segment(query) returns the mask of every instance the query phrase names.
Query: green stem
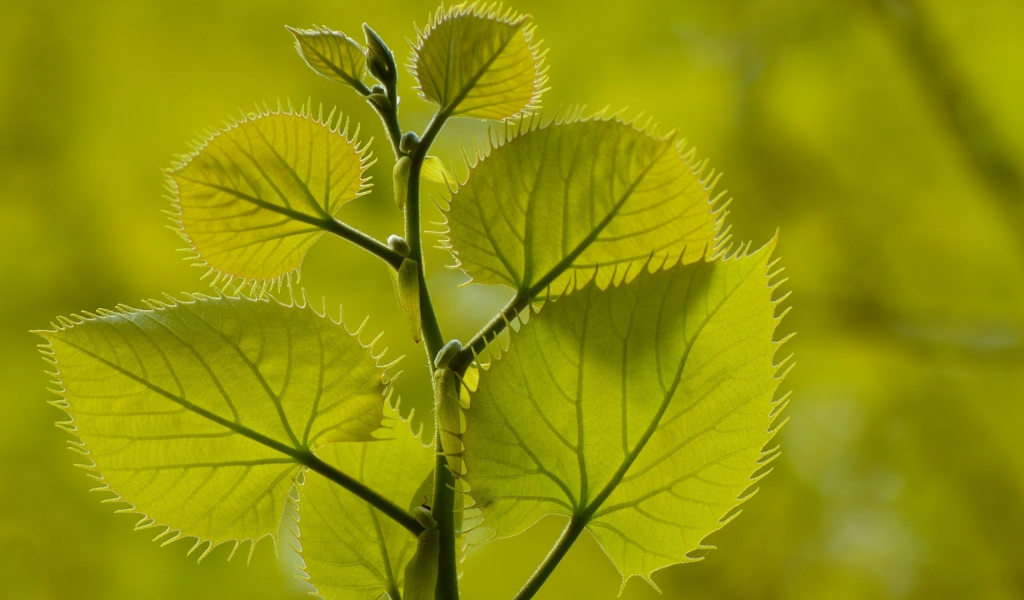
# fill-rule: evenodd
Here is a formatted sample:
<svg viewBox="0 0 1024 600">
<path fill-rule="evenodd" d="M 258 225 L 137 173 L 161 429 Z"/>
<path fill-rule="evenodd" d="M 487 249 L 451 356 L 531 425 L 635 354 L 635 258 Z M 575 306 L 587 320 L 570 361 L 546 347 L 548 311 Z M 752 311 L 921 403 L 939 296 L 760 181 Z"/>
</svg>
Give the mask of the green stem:
<svg viewBox="0 0 1024 600">
<path fill-rule="evenodd" d="M 540 589 L 579 536 L 585 530 L 585 521 L 581 518 L 573 517 L 547 556 L 512 600 L 530 600 Z"/>
<path fill-rule="evenodd" d="M 421 140 L 411 155 L 410 176 L 406 206 L 406 238 L 410 246 L 410 257 L 417 261 L 419 272 L 422 331 L 429 367 L 432 373 L 434 359 L 444 344 L 444 339 L 439 326 L 426 283 L 422 247 L 419 183 L 422 166 L 430 146 L 448 118 L 443 112 L 439 112 L 427 127 Z M 449 470 L 439 433 L 434 435 L 437 454 L 435 461 L 434 490 L 431 512 L 439 530 L 439 548 L 438 577 L 435 592 L 435 600 L 459 600 L 458 568 L 456 556 L 455 507 L 455 482 L 453 474 Z M 435 422 L 435 429 L 439 432 L 440 425 Z"/>
</svg>

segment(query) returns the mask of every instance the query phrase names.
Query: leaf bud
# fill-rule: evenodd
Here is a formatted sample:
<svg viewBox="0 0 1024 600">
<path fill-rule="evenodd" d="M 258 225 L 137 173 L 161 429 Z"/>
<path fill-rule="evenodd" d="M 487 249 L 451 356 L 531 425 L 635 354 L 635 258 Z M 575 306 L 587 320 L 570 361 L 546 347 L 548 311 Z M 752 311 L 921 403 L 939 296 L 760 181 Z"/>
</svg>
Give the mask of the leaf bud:
<svg viewBox="0 0 1024 600">
<path fill-rule="evenodd" d="M 403 257 L 408 257 L 411 251 L 409 244 L 405 239 L 397 235 L 390 235 L 387 240 L 388 246 L 395 252 Z"/>
<path fill-rule="evenodd" d="M 400 141 L 400 149 L 402 153 L 410 154 L 414 151 L 419 142 L 419 136 L 414 132 L 407 132 L 402 137 Z"/>
<path fill-rule="evenodd" d="M 435 368 L 439 369 L 447 367 L 455 357 L 464 348 L 458 339 L 452 339 L 439 351 L 435 358 L 434 363 Z"/>
<path fill-rule="evenodd" d="M 393 88 L 397 82 L 397 65 L 393 54 L 383 40 L 365 23 L 363 27 L 367 45 L 367 67 L 371 74 L 387 88 Z"/>
<path fill-rule="evenodd" d="M 378 84 L 374 84 L 370 89 L 371 94 L 386 94 L 386 91 L 384 87 Z"/>
</svg>

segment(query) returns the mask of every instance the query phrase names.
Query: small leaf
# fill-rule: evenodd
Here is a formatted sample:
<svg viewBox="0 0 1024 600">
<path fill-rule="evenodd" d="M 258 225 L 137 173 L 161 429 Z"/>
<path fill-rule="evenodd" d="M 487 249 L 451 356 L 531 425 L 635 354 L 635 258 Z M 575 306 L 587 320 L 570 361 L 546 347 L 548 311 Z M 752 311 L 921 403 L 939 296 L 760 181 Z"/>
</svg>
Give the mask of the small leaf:
<svg viewBox="0 0 1024 600">
<path fill-rule="evenodd" d="M 342 33 L 323 27 L 317 27 L 313 29 L 301 29 L 286 27 L 296 39 L 296 50 L 310 68 L 319 74 L 336 82 L 351 86 L 362 92 L 367 89 L 363 81 L 366 74 L 366 51 L 356 42 Z"/>
<path fill-rule="evenodd" d="M 309 580 L 325 600 L 373 599 L 388 591 L 394 599 L 402 588 L 407 566 L 417 547 L 417 538 L 367 504 L 316 473 L 306 472 L 304 484 L 300 487 L 299 524 L 301 552 Z M 393 425 L 389 441 L 363 444 L 333 444 L 323 449 L 323 457 L 328 463 L 349 466 L 360 480 L 397 505 L 404 506 L 414 502 L 422 483 L 433 469 L 434 451 L 430 446 L 425 446 L 411 430 L 409 421 L 402 420 L 397 411 L 389 406 L 384 411 Z"/>
<path fill-rule="evenodd" d="M 548 304 L 512 337 L 510 350 L 483 373 L 466 415 L 465 447 L 466 481 L 483 517 L 483 525 L 502 537 L 518 534 L 548 514 L 581 518 L 626 580 L 636 575 L 649 581 L 652 572 L 672 564 L 688 562 L 691 550 L 706 549 L 703 538 L 721 527 L 748 494 L 756 473 L 774 454 L 762 450 L 772 437 L 772 424 L 780 406 L 772 399 L 780 380 L 772 358 L 779 344 L 771 339 L 777 322 L 767 262 L 775 242 L 751 255 L 675 267 L 654 273 L 645 269 L 630 283 L 602 291 L 595 284 Z"/>
<path fill-rule="evenodd" d="M 546 79 L 542 54 L 533 40 L 534 26 L 528 23 L 528 16 L 520 15 L 511 10 L 503 11 L 498 4 L 485 5 L 474 3 L 438 9 L 425 31 L 419 34 L 410 68 L 419 83 L 419 89 L 424 99 L 439 104 L 442 110 L 456 116 L 502 120 L 536 110 Z"/>
<path fill-rule="evenodd" d="M 449 245 L 464 271 L 480 284 L 507 284 L 534 297 L 550 286 L 555 295 L 580 287 L 596 277 L 599 287 L 634 276 L 644 260 L 691 263 L 709 255 L 717 243 L 722 212 L 711 192 L 717 177 L 706 172 L 705 162 L 696 162 L 691 151 L 684 154 L 671 136 L 658 137 L 621 121 L 598 116 L 584 120 L 567 119 L 544 126 L 523 123 L 472 167 L 467 181 L 452 195 L 449 213 Z"/>
<path fill-rule="evenodd" d="M 402 156 L 397 160 L 393 170 L 393 187 L 395 203 L 399 211 L 404 211 L 407 200 L 409 180 L 412 162 L 411 158 L 407 156 Z"/>
<path fill-rule="evenodd" d="M 267 282 L 277 280 L 300 268 L 303 258 L 340 206 L 367 192 L 367 180 L 362 177 L 370 158 L 365 145 L 360 147 L 341 116 L 312 117 L 308 105 L 296 113 L 292 109 L 252 113 L 205 139 L 196 151 L 177 164 L 167 173 L 182 237 L 189 242 L 197 265 L 208 266 L 217 281 Z"/>
<path fill-rule="evenodd" d="M 72 418 L 60 425 L 82 441 L 73 445 L 92 461 L 86 466 L 116 499 L 133 505 L 128 511 L 146 514 L 136 528 L 163 527 L 159 538 L 197 537 L 193 550 L 210 541 L 204 555 L 221 542 L 257 540 L 275 533 L 299 466 L 296 456 L 334 442 L 373 440 L 372 433 L 380 427 L 388 377 L 367 349 L 343 325 L 304 307 L 285 305 L 276 300 L 191 295 L 181 300 L 149 301 L 147 310 L 127 307 L 59 319 L 52 330 L 38 332 L 49 344 L 42 349 L 56 367 L 56 391 L 64 399 L 55 403 Z"/>
</svg>

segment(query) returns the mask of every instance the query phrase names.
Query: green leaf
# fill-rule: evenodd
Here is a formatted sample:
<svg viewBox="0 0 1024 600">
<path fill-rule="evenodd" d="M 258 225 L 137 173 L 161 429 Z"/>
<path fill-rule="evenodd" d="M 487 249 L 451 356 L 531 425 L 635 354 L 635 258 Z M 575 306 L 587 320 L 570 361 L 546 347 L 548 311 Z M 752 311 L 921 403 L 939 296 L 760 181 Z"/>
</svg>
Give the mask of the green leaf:
<svg viewBox="0 0 1024 600">
<path fill-rule="evenodd" d="M 685 152 L 672 136 L 657 137 L 630 124 L 599 115 L 582 121 L 571 118 L 544 126 L 521 124 L 472 167 L 467 181 L 450 199 L 448 244 L 463 270 L 479 284 L 507 284 L 533 298 L 550 286 L 555 295 L 583 286 L 595 276 L 600 287 L 634 276 L 644 260 L 691 263 L 710 255 L 718 243 L 722 210 L 712 192 L 716 179 L 714 172 L 706 173 L 706 161 L 696 161 L 692 150 Z"/>
<path fill-rule="evenodd" d="M 406 567 L 417 549 L 417 538 L 370 506 L 317 473 L 306 473 L 304 483 L 299 489 L 299 538 L 306 576 L 325 600 L 375 599 L 385 592 L 396 598 L 403 585 Z M 434 449 L 422 443 L 419 435 L 413 433 L 409 421 L 404 420 L 389 404 L 385 412 L 392 427 L 389 441 L 360 444 L 333 444 L 323 449 L 322 455 L 330 464 L 351 465 L 357 478 L 399 506 L 417 505 L 424 500 L 417 498 L 422 483 L 433 470 Z"/>
<path fill-rule="evenodd" d="M 450 115 L 491 119 L 507 119 L 536 110 L 547 79 L 542 54 L 533 39 L 534 27 L 528 22 L 530 17 L 501 9 L 500 5 L 472 3 L 439 9 L 433 16 L 424 32 L 419 33 L 410 67 L 419 84 L 419 89 L 425 100 L 437 103 L 442 111 Z"/>
<path fill-rule="evenodd" d="M 289 491 L 299 470 L 298 459 L 333 442 L 372 440 L 382 420 L 384 399 L 389 394 L 388 368 L 379 366 L 369 349 L 341 324 L 306 307 L 283 304 L 277 300 L 190 295 L 180 300 L 148 301 L 146 309 L 121 307 L 58 319 L 52 330 L 37 332 L 48 342 L 41 349 L 55 367 L 55 390 L 63 399 L 53 403 L 65 410 L 72 420 L 58 424 L 82 440 L 72 444 L 92 461 L 86 466 L 117 501 L 133 505 L 124 511 L 144 514 L 136 528 L 164 527 L 159 538 L 196 537 L 192 551 L 209 541 L 203 556 L 220 543 L 254 541 L 276 532 Z"/>
<path fill-rule="evenodd" d="M 772 358 L 780 342 L 771 340 L 777 322 L 767 262 L 775 242 L 753 254 L 652 272 L 645 268 L 632 282 L 603 291 L 594 284 L 547 305 L 512 336 L 510 350 L 483 373 L 466 416 L 465 447 L 466 479 L 486 526 L 499 537 L 516 535 L 549 514 L 571 516 L 587 526 L 626 580 L 637 575 L 650 582 L 651 573 L 668 565 L 696 560 L 687 553 L 707 547 L 702 540 L 736 514 L 735 507 L 750 495 L 746 490 L 760 477 L 753 474 L 776 454 L 762 450 L 773 435 L 772 423 L 781 406 L 772 400 L 780 379 Z"/>
<path fill-rule="evenodd" d="M 309 105 L 296 112 L 291 109 L 254 112 L 207 137 L 193 154 L 186 156 L 167 173 L 181 236 L 190 244 L 195 264 L 209 267 L 216 280 L 229 284 L 235 280 L 265 284 L 297 272 L 307 251 L 323 233 L 340 206 L 367 192 L 367 180 L 362 175 L 370 159 L 366 144 L 360 147 L 341 115 L 312 117 Z"/>
<path fill-rule="evenodd" d="M 366 74 L 366 50 L 356 42 L 342 33 L 323 27 L 317 27 L 313 29 L 301 29 L 286 27 L 296 39 L 296 50 L 311 69 L 329 79 L 353 87 L 361 92 L 368 92 L 363 80 Z"/>
</svg>

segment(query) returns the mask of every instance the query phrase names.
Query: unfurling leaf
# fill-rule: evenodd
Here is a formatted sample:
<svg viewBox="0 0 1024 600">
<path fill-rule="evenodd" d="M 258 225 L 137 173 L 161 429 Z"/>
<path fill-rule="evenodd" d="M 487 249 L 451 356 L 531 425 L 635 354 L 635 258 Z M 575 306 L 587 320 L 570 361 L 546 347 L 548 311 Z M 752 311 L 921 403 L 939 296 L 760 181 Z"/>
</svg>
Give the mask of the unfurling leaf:
<svg viewBox="0 0 1024 600">
<path fill-rule="evenodd" d="M 474 3 L 438 9 L 425 30 L 419 35 L 410 69 L 418 80 L 420 93 L 426 100 L 440 104 L 441 110 L 451 115 L 502 120 L 536 110 L 546 79 L 541 52 L 533 41 L 534 27 L 528 22 L 528 18 L 494 4 L 488 6 Z"/>
<path fill-rule="evenodd" d="M 435 596 L 439 551 L 439 532 L 429 512 L 424 507 L 417 507 L 414 512 L 418 519 L 426 528 L 418 537 L 416 551 L 412 559 L 406 567 L 403 600 L 433 600 Z"/>
<path fill-rule="evenodd" d="M 370 156 L 348 133 L 348 125 L 340 115 L 313 118 L 307 105 L 299 111 L 286 110 L 255 112 L 208 137 L 194 153 L 188 156 L 167 173 L 182 234 L 194 250 L 196 262 L 218 273 L 218 279 L 262 282 L 273 281 L 298 270 L 307 251 L 320 236 L 338 208 L 367 191 L 367 179 L 362 178 Z"/>
<path fill-rule="evenodd" d="M 365 346 L 342 325 L 305 307 L 286 305 L 276 300 L 193 295 L 181 300 L 149 301 L 147 310 L 127 307 L 59 319 L 52 330 L 38 332 L 49 344 L 42 348 L 56 367 L 56 391 L 64 400 L 56 402 L 72 419 L 60 425 L 82 441 L 74 445 L 92 461 L 87 467 L 118 500 L 134 505 L 128 510 L 145 514 L 137 528 L 163 527 L 159 538 L 197 537 L 194 549 L 209 541 L 204 554 L 223 541 L 257 541 L 276 532 L 287 497 L 300 467 L 296 457 L 334 442 L 373 440 L 371 433 L 380 427 L 388 377 Z"/>
<path fill-rule="evenodd" d="M 311 69 L 329 79 L 355 88 L 360 91 L 367 90 L 363 81 L 366 74 L 366 51 L 356 42 L 342 33 L 323 27 L 317 27 L 313 29 L 301 29 L 286 27 L 296 39 L 296 50 Z"/>
<path fill-rule="evenodd" d="M 318 474 L 307 471 L 304 483 L 299 489 L 299 539 L 306 573 L 320 596 L 328 600 L 359 600 L 379 598 L 384 591 L 397 598 L 407 572 L 406 568 L 417 549 L 417 538 L 372 507 Z M 348 466 L 361 481 L 397 505 L 404 506 L 422 501 L 416 499 L 423 481 L 427 479 L 433 468 L 434 450 L 412 432 L 409 422 L 402 419 L 396 410 L 388 406 L 384 412 L 393 425 L 387 441 L 359 444 L 332 444 L 322 450 L 323 458 L 332 464 Z"/>
<path fill-rule="evenodd" d="M 710 192 L 716 180 L 713 173 L 705 174 L 705 162 L 694 162 L 692 151 L 684 154 L 671 136 L 657 137 L 618 120 L 595 117 L 587 120 L 565 120 L 542 126 L 524 123 L 473 167 L 465 184 L 452 195 L 448 217 L 450 246 L 462 269 L 479 284 L 506 284 L 534 296 L 550 286 L 555 295 L 583 286 L 595 276 L 600 287 L 635 275 L 644 260 L 691 263 L 710 255 L 719 234 L 720 210 Z"/>
<path fill-rule="evenodd" d="M 416 344 L 421 341 L 420 283 L 417 261 L 407 258 L 402 261 L 397 276 L 398 301 L 400 306 L 404 311 L 412 339 Z"/>
<path fill-rule="evenodd" d="M 584 522 L 626 580 L 635 575 L 649 581 L 652 571 L 691 560 L 687 553 L 704 547 L 703 538 L 721 527 L 745 498 L 758 470 L 774 455 L 763 450 L 773 435 L 772 422 L 780 407 L 773 397 L 780 380 L 772 358 L 779 344 L 772 339 L 777 320 L 767 262 L 775 242 L 753 254 L 670 268 L 653 273 L 644 268 L 633 281 L 604 291 L 593 285 L 548 304 L 512 337 L 509 351 L 482 373 L 467 416 L 465 439 L 466 482 L 483 515 L 483 525 L 502 537 L 518 534 L 548 514 L 572 516 Z"/>
</svg>

